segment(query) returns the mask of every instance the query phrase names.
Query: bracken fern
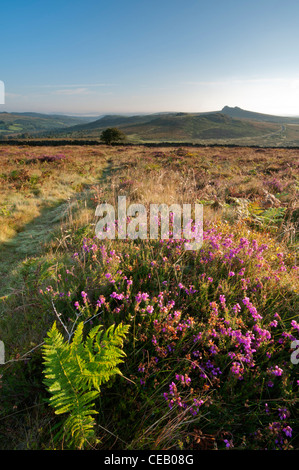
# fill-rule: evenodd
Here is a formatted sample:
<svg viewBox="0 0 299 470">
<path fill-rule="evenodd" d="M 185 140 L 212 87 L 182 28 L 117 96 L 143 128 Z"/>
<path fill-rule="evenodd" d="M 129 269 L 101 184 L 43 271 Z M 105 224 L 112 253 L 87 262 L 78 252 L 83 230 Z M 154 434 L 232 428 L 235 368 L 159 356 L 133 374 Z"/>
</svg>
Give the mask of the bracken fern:
<svg viewBox="0 0 299 470">
<path fill-rule="evenodd" d="M 100 386 L 116 374 L 122 374 L 117 366 L 125 355 L 122 349 L 124 338 L 130 327 L 122 324 L 116 327 L 112 326 L 104 333 L 101 326 L 95 326 L 83 341 L 83 321 L 76 328 L 71 344 L 64 340 L 63 335 L 59 332 L 55 323 L 48 333 L 43 349 L 45 384 L 51 396 L 50 403 L 57 414 L 69 413 L 64 424 L 64 440 L 69 447 L 81 449 L 97 442 L 95 434 L 93 415 L 97 414 L 94 401 L 100 393 Z"/>
</svg>

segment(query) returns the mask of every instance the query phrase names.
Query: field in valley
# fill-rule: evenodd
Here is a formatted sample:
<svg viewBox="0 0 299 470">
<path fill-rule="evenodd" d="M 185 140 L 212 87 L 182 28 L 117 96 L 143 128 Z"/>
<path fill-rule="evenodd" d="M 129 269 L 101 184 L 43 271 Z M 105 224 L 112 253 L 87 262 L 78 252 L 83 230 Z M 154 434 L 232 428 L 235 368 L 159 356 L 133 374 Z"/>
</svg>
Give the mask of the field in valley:
<svg viewBox="0 0 299 470">
<path fill-rule="evenodd" d="M 5 346 L 5 364 L 1 365 L 0 449 L 179 449 L 190 450 L 213 449 L 299 449 L 298 399 L 299 376 L 292 342 L 299 339 L 298 298 L 298 219 L 299 151 L 295 149 L 265 148 L 194 147 L 90 146 L 40 147 L 0 145 L 0 338 Z M 118 196 L 126 196 L 127 204 L 138 203 L 149 209 L 150 204 L 203 204 L 205 242 L 199 251 L 185 251 L 183 239 L 151 240 L 100 240 L 95 237 L 95 209 L 99 203 L 108 203 L 117 208 Z"/>
</svg>

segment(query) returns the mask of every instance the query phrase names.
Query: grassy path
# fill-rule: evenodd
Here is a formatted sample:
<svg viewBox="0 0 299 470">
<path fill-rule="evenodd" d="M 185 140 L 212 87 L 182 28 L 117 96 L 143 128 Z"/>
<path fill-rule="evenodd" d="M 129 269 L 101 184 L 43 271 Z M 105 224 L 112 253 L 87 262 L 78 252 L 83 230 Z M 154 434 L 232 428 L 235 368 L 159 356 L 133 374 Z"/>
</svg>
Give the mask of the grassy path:
<svg viewBox="0 0 299 470">
<path fill-rule="evenodd" d="M 12 295 L 22 286 L 18 286 L 17 275 L 19 269 L 22 262 L 31 257 L 37 256 L 41 254 L 46 243 L 50 240 L 53 235 L 71 215 L 73 210 L 78 210 L 79 206 L 83 207 L 85 202 L 90 198 L 93 191 L 93 187 L 97 186 L 101 187 L 105 185 L 107 178 L 110 174 L 113 166 L 112 159 L 108 159 L 102 169 L 102 173 L 101 177 L 85 187 L 83 191 L 76 193 L 63 202 L 61 200 L 51 204 L 45 204 L 40 211 L 40 215 L 29 222 L 14 237 L 0 245 L 0 315 L 1 313 L 1 301 L 5 300 L 8 295 Z"/>
</svg>

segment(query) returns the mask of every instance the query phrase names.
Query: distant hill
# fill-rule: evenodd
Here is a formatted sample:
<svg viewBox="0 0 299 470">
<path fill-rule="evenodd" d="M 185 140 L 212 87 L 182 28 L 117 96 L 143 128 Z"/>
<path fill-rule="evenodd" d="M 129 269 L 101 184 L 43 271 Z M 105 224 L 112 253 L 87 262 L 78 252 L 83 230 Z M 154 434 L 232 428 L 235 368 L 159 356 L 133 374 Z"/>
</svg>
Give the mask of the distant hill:
<svg viewBox="0 0 299 470">
<path fill-rule="evenodd" d="M 233 107 L 225 106 L 221 111 L 221 113 L 234 118 L 254 120 L 256 121 L 265 122 L 297 124 L 299 124 L 299 118 L 277 116 L 265 114 L 244 110 L 238 107 Z"/>
<path fill-rule="evenodd" d="M 67 130 L 70 132 L 77 131 L 81 131 L 79 130 L 85 131 L 97 129 L 104 129 L 108 127 L 119 127 L 125 125 L 134 125 L 149 122 L 160 114 L 155 115 L 138 115 L 134 116 L 112 115 L 106 115 L 94 121 L 87 124 L 81 124 L 77 125 Z"/>
<path fill-rule="evenodd" d="M 26 112 L 22 113 L 14 113 L 0 112 L 0 136 L 17 136 L 25 134 L 31 135 L 35 135 L 41 132 L 63 129 L 72 126 L 83 123 L 87 123 L 96 118 L 84 117 L 78 117 L 63 115 L 52 115 Z"/>
<path fill-rule="evenodd" d="M 59 131 L 56 135 L 72 138 L 99 138 L 102 131 L 108 127 L 118 127 L 127 135 L 129 140 L 133 142 L 154 141 L 192 141 L 220 139 L 227 139 L 250 138 L 270 133 L 277 132 L 280 128 L 279 124 L 274 123 L 246 121 L 240 119 L 236 119 L 221 112 L 209 113 L 204 114 L 200 113 L 168 113 L 145 115 L 129 116 L 108 115 L 90 123 L 77 125 L 64 130 Z"/>
</svg>

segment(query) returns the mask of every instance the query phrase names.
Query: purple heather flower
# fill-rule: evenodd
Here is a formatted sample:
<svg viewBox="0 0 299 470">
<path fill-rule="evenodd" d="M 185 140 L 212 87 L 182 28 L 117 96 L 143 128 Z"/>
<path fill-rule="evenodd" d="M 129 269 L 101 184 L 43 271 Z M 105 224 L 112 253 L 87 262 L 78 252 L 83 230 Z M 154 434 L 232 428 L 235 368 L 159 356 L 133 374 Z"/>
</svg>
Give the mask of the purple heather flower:
<svg viewBox="0 0 299 470">
<path fill-rule="evenodd" d="M 279 408 L 278 411 L 280 419 L 283 420 L 287 419 L 290 415 L 290 412 L 285 408 Z"/>
<path fill-rule="evenodd" d="M 231 446 L 228 440 L 226 439 L 224 439 L 224 443 L 225 443 L 227 448 L 230 448 Z"/>
<path fill-rule="evenodd" d="M 267 372 L 273 375 L 277 376 L 281 376 L 283 372 L 283 369 L 280 368 L 276 365 L 274 368 L 272 367 L 268 369 L 267 368 Z"/>
<path fill-rule="evenodd" d="M 284 433 L 285 431 L 286 436 L 291 437 L 292 437 L 292 428 L 290 426 L 286 426 L 288 427 L 283 428 Z"/>
<path fill-rule="evenodd" d="M 298 330 L 299 332 L 299 325 L 294 319 L 293 321 L 292 319 L 291 324 L 293 328 Z"/>
<path fill-rule="evenodd" d="M 122 294 L 116 294 L 118 293 L 114 292 L 113 293 L 109 295 L 111 296 L 109 297 L 114 298 L 118 300 L 122 300 L 124 297 L 125 296 L 121 293 Z"/>
</svg>

